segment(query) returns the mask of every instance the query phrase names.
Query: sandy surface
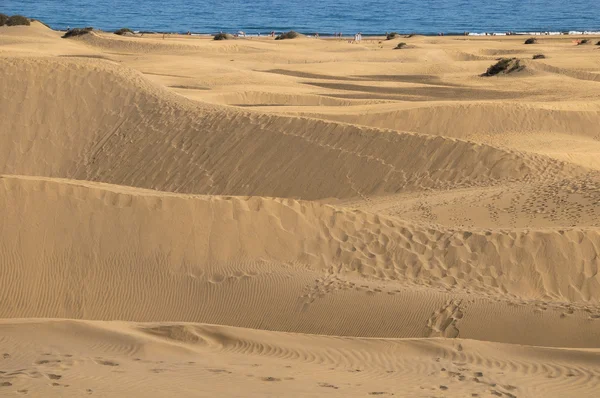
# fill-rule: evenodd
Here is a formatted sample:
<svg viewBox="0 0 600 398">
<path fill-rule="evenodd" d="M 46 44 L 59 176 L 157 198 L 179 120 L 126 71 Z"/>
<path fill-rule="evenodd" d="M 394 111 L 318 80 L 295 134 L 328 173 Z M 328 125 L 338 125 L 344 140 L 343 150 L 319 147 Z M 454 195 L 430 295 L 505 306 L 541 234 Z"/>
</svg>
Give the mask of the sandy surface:
<svg viewBox="0 0 600 398">
<path fill-rule="evenodd" d="M 100 31 L 71 40 L 35 22 L 31 27 L 0 27 L 0 396 L 127 397 L 397 396 L 402 397 L 597 397 L 600 384 L 600 46 L 575 44 L 572 37 L 541 37 L 535 45 L 523 45 L 523 37 L 419 37 L 363 41 L 299 39 L 279 42 L 268 38 L 213 41 L 208 38 L 177 36 L 120 37 Z M 519 57 L 526 69 L 497 77 L 480 76 L 498 57 Z M 531 55 L 543 53 L 547 58 L 533 61 Z M 403 40 L 409 47 L 393 50 Z"/>
</svg>

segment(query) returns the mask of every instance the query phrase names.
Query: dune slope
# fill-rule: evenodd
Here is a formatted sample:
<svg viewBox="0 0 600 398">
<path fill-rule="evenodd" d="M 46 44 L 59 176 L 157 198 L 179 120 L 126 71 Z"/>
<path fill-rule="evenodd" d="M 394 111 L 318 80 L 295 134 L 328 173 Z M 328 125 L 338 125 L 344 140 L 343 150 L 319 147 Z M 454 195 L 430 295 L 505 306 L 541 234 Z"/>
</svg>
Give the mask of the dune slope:
<svg viewBox="0 0 600 398">
<path fill-rule="evenodd" d="M 421 397 L 440 396 L 530 396 L 561 397 L 574 395 L 593 396 L 598 388 L 600 373 L 598 365 L 600 354 L 597 350 L 557 349 L 515 346 L 458 339 L 373 339 L 302 335 L 201 324 L 100 322 L 60 320 L 5 320 L 0 322 L 4 355 L 1 391 L 20 394 L 73 397 L 92 395 L 117 396 L 143 395 L 151 397 L 173 395 L 184 397 L 212 397 L 217 390 L 221 395 L 259 397 L 278 395 L 353 397 L 376 396 Z"/>
<path fill-rule="evenodd" d="M 10 59 L 1 61 L 5 78 L 0 91 L 4 105 L 0 115 L 4 120 L 1 170 L 8 174 L 23 174 L 106 182 L 174 192 L 213 194 L 256 195 L 310 199 L 354 197 L 426 188 L 487 185 L 506 180 L 521 180 L 532 174 L 538 179 L 581 173 L 576 167 L 541 156 L 526 154 L 448 138 L 380 130 L 303 118 L 265 115 L 193 103 L 148 83 L 138 73 L 99 60 Z M 45 83 L 33 86 L 27 83 L 37 79 Z"/>
<path fill-rule="evenodd" d="M 596 260 L 600 239 L 598 229 L 507 231 L 482 230 L 464 231 L 427 227 L 369 213 L 288 199 L 185 196 L 89 183 L 7 176 L 0 180 L 4 224 L 2 228 L 2 317 L 46 317 L 146 321 L 187 321 L 322 334 L 383 337 L 455 336 L 522 343 L 544 340 L 546 345 L 566 346 L 573 334 L 565 341 L 559 331 L 585 324 L 578 336 L 577 346 L 597 346 L 600 329 L 600 312 L 588 305 L 600 299 L 600 283 Z M 547 302 L 542 317 L 522 323 L 534 308 L 525 304 L 538 300 Z M 499 324 L 512 324 L 516 333 L 493 333 L 494 327 Z M 496 317 L 484 326 L 477 321 L 492 310 Z M 509 310 L 498 308 L 497 299 L 521 308 Z"/>
</svg>

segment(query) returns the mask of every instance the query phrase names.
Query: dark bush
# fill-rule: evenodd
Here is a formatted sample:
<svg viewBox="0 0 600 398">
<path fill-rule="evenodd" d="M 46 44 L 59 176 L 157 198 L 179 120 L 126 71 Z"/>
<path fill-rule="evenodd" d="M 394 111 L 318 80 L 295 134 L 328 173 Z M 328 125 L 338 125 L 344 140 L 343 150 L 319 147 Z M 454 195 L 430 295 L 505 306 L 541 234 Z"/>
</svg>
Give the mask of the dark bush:
<svg viewBox="0 0 600 398">
<path fill-rule="evenodd" d="M 544 54 L 535 54 L 537 55 L 533 55 L 533 59 L 544 59 L 546 58 Z"/>
<path fill-rule="evenodd" d="M 299 35 L 297 32 L 293 31 L 288 31 L 290 32 L 283 33 L 279 35 L 275 38 L 275 40 L 294 39 L 300 36 Z"/>
<path fill-rule="evenodd" d="M 397 49 L 401 49 L 405 47 L 406 47 L 407 44 L 405 42 L 401 42 L 394 48 Z"/>
<path fill-rule="evenodd" d="M 600 41 L 599 41 L 595 44 L 598 46 L 600 46 Z"/>
<path fill-rule="evenodd" d="M 14 15 L 10 17 L 9 17 L 6 23 L 7 26 L 14 26 L 23 25 L 27 26 L 31 25 L 29 19 L 21 15 Z"/>
<path fill-rule="evenodd" d="M 390 40 L 394 39 L 399 36 L 397 32 L 391 32 L 386 35 L 386 40 Z"/>
<path fill-rule="evenodd" d="M 220 34 L 216 34 L 213 39 L 216 40 L 229 40 L 234 38 L 231 34 L 223 33 L 218 33 Z"/>
<path fill-rule="evenodd" d="M 114 34 L 119 35 L 125 35 L 127 33 L 133 34 L 134 32 L 128 28 L 121 28 L 114 32 Z"/>
<path fill-rule="evenodd" d="M 506 74 L 510 73 L 524 69 L 524 67 L 520 63 L 520 59 L 514 58 L 502 58 L 495 64 L 489 67 L 483 76 L 493 76 L 501 73 Z"/>
<path fill-rule="evenodd" d="M 583 39 L 579 41 L 578 44 L 579 45 L 587 44 L 589 43 L 589 39 Z"/>
<path fill-rule="evenodd" d="M 537 39 L 535 38 L 529 38 L 525 40 L 524 44 L 533 44 L 537 43 Z"/>
<path fill-rule="evenodd" d="M 2 26 L 6 24 L 9 18 L 9 16 L 5 14 L 0 13 L 0 26 Z"/>
<path fill-rule="evenodd" d="M 79 36 L 87 34 L 93 31 L 93 27 L 87 27 L 85 28 L 74 28 L 67 31 L 62 37 L 63 38 L 67 38 Z"/>
</svg>

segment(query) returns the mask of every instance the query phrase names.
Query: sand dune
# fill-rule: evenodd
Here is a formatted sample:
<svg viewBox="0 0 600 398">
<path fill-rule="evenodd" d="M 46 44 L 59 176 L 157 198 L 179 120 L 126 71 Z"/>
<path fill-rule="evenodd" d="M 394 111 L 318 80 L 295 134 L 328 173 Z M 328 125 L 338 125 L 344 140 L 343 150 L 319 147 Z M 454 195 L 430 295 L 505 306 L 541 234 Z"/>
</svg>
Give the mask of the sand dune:
<svg viewBox="0 0 600 398">
<path fill-rule="evenodd" d="M 290 334 L 203 324 L 144 324 L 113 322 L 12 320 L 0 322 L 4 355 L 3 391 L 65 396 L 128 395 L 165 396 L 172 393 L 182 397 L 214 396 L 213 389 L 227 396 L 239 396 L 243 385 L 244 396 L 288 395 L 291 391 L 299 396 L 398 396 L 402 397 L 457 396 L 535 396 L 558 397 L 577 395 L 593 396 L 598 388 L 600 352 L 596 350 L 556 349 L 517 346 L 458 339 L 380 339 L 346 338 Z M 39 341 L 39 335 L 47 336 L 49 340 Z"/>
<path fill-rule="evenodd" d="M 595 169 L 600 169 L 600 142 L 597 127 L 600 123 L 600 111 L 595 103 L 575 103 L 549 107 L 546 103 L 523 104 L 513 103 L 474 102 L 466 104 L 449 103 L 399 109 L 395 104 L 384 106 L 380 104 L 375 106 L 314 108 L 300 110 L 294 109 L 282 112 L 299 115 L 381 128 L 402 130 L 469 140 L 502 148 L 507 148 L 542 154 L 560 160 Z"/>
<path fill-rule="evenodd" d="M 6 120 L 1 171 L 10 174 L 25 174 L 98 181 L 177 192 L 214 194 L 255 195 L 317 199 L 332 197 L 343 198 L 427 188 L 494 184 L 504 180 L 521 180 L 534 173 L 538 179 L 585 172 L 572 166 L 550 159 L 444 137 L 381 130 L 304 118 L 267 115 L 191 102 L 147 82 L 137 73 L 104 61 L 70 59 L 4 59 L 2 68 L 8 77 L 0 91 L 7 106 L 3 108 L 1 117 Z M 26 83 L 38 78 L 47 84 L 32 87 Z"/>
<path fill-rule="evenodd" d="M 596 255 L 600 241 L 598 229 L 504 231 L 486 230 L 451 230 L 415 224 L 360 211 L 285 199 L 186 196 L 78 182 L 6 176 L 0 180 L 3 200 L 2 261 L 5 272 L 2 316 L 207 322 L 266 329 L 337 335 L 385 337 L 424 337 L 437 334 L 479 338 L 483 328 L 486 339 L 524 343 L 546 340 L 545 345 L 567 346 L 562 333 L 549 333 L 549 339 L 524 330 L 534 325 L 561 331 L 583 324 L 576 346 L 597 346 L 600 329 L 600 311 L 587 304 L 599 301 L 600 291 Z M 492 310 L 496 318 L 483 327 L 478 322 L 500 299 L 522 309 Z M 527 303 L 543 299 L 544 317 L 524 324 L 523 319 L 534 310 Z M 515 333 L 494 333 L 487 329 L 514 323 Z M 272 294 L 259 294 L 264 288 Z"/>
<path fill-rule="evenodd" d="M 413 37 L 387 41 L 376 37 L 354 45 L 345 40 L 304 39 L 275 42 L 269 38 L 216 41 L 201 37 L 151 35 L 122 37 L 100 31 L 70 40 L 36 22 L 29 27 L 0 27 L 0 355 L 0 394 L 43 396 L 235 396 L 594 397 L 600 388 L 600 174 L 598 52 L 591 46 L 574 46 L 571 37 L 541 38 L 536 46 L 523 46 L 521 37 Z M 521 57 L 524 71 L 488 79 L 480 76 L 497 57 Z M 393 50 L 400 40 L 410 44 L 405 50 Z M 546 60 L 530 60 L 537 53 L 546 53 Z"/>
</svg>

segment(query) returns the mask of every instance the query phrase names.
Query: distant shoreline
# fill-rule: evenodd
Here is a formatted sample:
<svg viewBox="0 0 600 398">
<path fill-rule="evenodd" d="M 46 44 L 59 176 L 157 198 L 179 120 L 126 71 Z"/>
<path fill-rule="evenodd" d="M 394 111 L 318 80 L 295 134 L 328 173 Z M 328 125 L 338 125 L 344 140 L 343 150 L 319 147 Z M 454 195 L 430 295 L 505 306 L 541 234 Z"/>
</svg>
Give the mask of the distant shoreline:
<svg viewBox="0 0 600 398">
<path fill-rule="evenodd" d="M 439 32 L 442 34 L 426 33 L 403 33 L 397 32 L 398 38 L 402 37 L 411 36 L 441 37 L 446 36 L 459 37 L 463 36 L 480 37 L 492 37 L 496 36 L 500 37 L 515 36 L 558 36 L 571 35 L 578 36 L 582 35 L 599 36 L 600 30 L 594 31 L 582 31 L 572 30 L 570 31 L 554 31 L 548 32 L 540 31 L 496 32 L 452 32 L 448 33 L 444 32 Z M 188 35 L 187 31 L 161 31 L 141 30 L 131 29 L 135 34 L 167 34 Z M 318 33 L 319 38 L 341 38 L 334 33 L 323 33 L 317 32 L 308 33 L 291 29 L 307 37 L 314 37 L 315 33 Z M 271 32 L 251 33 L 246 32 L 244 37 L 269 37 Z M 215 32 L 211 33 L 190 31 L 189 35 L 194 36 L 213 36 L 221 32 Z M 385 37 L 388 32 L 381 33 L 362 33 L 362 36 L 371 38 L 376 37 Z M 355 33 L 343 33 L 342 38 L 352 37 Z M 113 33 L 116 30 L 106 30 L 97 28 L 97 30 Z M 275 35 L 287 32 L 288 31 L 275 31 Z M 224 31 L 222 33 L 236 34 L 239 32 L 232 32 Z M 67 29 L 57 29 L 56 30 L 64 31 Z"/>
<path fill-rule="evenodd" d="M 431 37 L 442 36 L 472 36 L 477 37 L 484 36 L 550 36 L 573 35 L 585 35 L 600 36 L 600 28 L 592 30 L 581 30 L 577 29 L 565 30 L 529 30 L 517 31 L 513 30 L 499 31 L 490 31 L 436 32 L 402 32 L 398 30 L 391 30 L 387 32 L 369 33 L 359 32 L 324 32 L 316 31 L 298 30 L 291 28 L 287 28 L 283 30 L 280 27 L 276 29 L 264 28 L 264 31 L 257 31 L 254 29 L 244 31 L 244 28 L 233 30 L 226 29 L 212 32 L 187 30 L 181 31 L 176 30 L 170 31 L 131 28 L 131 26 L 122 26 L 115 28 L 108 28 L 96 27 L 89 24 L 52 26 L 48 24 L 41 19 L 33 17 L 27 17 L 32 21 L 37 21 L 56 31 L 65 31 L 71 28 L 82 28 L 91 26 L 96 30 L 112 33 L 122 28 L 128 28 L 137 34 L 171 34 L 199 36 L 213 36 L 219 33 L 237 34 L 241 32 L 245 32 L 244 37 L 269 37 L 273 31 L 277 35 L 292 30 L 305 36 L 312 37 L 317 33 L 320 38 L 340 38 L 339 33 L 342 38 L 351 37 L 356 33 L 360 33 L 364 37 L 384 37 L 389 33 L 396 32 L 398 37 L 411 35 Z"/>
</svg>

